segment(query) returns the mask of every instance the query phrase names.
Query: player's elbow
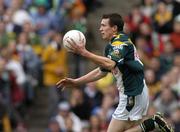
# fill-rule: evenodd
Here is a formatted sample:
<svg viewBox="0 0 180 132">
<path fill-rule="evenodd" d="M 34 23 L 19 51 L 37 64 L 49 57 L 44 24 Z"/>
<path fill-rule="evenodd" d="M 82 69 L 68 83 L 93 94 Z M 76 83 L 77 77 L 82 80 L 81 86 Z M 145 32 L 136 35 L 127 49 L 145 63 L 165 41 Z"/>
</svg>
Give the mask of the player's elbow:
<svg viewBox="0 0 180 132">
<path fill-rule="evenodd" d="M 104 64 L 103 68 L 104 67 L 106 69 L 111 71 L 113 68 L 114 70 L 114 68 L 116 64 L 114 61 L 105 61 Z"/>
<path fill-rule="evenodd" d="M 106 69 L 112 71 L 110 70 L 114 69 L 114 65 L 108 65 L 107 64 Z"/>
</svg>

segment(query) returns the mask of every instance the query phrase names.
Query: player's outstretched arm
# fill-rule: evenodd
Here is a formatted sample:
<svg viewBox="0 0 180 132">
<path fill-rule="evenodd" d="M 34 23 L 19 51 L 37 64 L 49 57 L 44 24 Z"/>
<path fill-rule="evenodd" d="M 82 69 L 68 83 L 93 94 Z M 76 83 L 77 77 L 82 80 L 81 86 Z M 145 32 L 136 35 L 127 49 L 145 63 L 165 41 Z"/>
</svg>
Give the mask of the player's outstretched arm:
<svg viewBox="0 0 180 132">
<path fill-rule="evenodd" d="M 105 72 L 103 72 L 99 69 L 101 68 L 97 68 L 87 74 L 79 78 L 75 79 L 69 78 L 65 78 L 56 83 L 56 86 L 59 88 L 63 89 L 67 87 L 73 87 L 85 84 L 91 82 L 98 80 L 103 77 L 106 76 L 107 73 Z"/>
</svg>

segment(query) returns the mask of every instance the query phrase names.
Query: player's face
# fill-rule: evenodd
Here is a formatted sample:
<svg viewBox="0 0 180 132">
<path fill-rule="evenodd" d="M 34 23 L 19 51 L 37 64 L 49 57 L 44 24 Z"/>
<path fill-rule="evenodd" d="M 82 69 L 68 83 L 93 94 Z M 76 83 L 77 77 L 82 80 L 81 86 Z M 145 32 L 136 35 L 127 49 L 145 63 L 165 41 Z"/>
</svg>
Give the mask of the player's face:
<svg viewBox="0 0 180 132">
<path fill-rule="evenodd" d="M 112 28 L 109 24 L 109 19 L 102 19 L 100 27 L 100 29 L 99 29 L 103 39 L 107 40 L 111 40 L 111 39 L 115 33 L 116 30 L 114 25 Z"/>
</svg>

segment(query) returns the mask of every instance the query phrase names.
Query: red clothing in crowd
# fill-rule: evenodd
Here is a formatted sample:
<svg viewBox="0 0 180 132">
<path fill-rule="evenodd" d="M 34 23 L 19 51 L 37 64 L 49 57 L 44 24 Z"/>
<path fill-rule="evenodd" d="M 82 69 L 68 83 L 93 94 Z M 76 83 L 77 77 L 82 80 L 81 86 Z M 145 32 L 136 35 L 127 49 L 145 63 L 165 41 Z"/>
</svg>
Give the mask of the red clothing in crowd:
<svg viewBox="0 0 180 132">
<path fill-rule="evenodd" d="M 176 33 L 174 32 L 172 33 L 171 33 L 170 37 L 170 41 L 171 41 L 173 46 L 175 49 L 176 50 L 180 50 L 180 33 Z"/>
</svg>

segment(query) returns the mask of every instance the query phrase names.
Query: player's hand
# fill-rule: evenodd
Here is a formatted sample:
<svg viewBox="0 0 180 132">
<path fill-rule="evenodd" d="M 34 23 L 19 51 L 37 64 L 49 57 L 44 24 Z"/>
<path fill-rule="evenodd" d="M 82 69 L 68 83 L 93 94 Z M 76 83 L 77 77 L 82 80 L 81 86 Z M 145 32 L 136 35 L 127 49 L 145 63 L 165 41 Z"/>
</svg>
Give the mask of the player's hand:
<svg viewBox="0 0 180 132">
<path fill-rule="evenodd" d="M 86 41 L 84 39 L 80 40 L 80 42 L 81 43 L 77 44 L 76 43 L 73 39 L 69 38 L 67 41 L 70 45 L 70 52 L 76 53 L 77 54 L 81 54 L 85 51 L 86 51 L 85 45 L 84 41 Z"/>
<path fill-rule="evenodd" d="M 77 86 L 77 84 L 75 80 L 76 79 L 69 78 L 65 78 L 56 83 L 57 88 L 59 88 L 63 91 L 66 87 L 72 87 L 75 86 L 73 87 Z"/>
</svg>

